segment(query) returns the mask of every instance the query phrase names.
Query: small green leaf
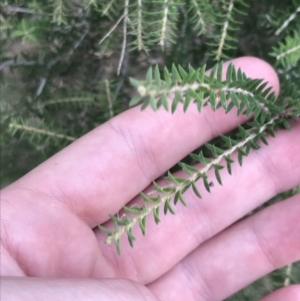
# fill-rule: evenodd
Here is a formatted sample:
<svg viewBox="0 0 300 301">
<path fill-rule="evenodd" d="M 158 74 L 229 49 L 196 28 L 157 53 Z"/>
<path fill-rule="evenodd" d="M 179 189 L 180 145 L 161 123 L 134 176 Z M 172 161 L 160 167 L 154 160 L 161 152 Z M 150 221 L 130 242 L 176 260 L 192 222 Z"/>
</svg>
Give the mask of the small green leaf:
<svg viewBox="0 0 300 301">
<path fill-rule="evenodd" d="M 172 114 L 176 111 L 179 101 L 178 97 L 175 97 L 173 100 L 172 104 L 171 109 Z"/>
<path fill-rule="evenodd" d="M 132 233 L 132 228 L 128 228 L 130 229 L 127 229 L 127 234 L 130 246 L 133 248 L 134 244 L 134 242 L 136 239 Z"/>
<path fill-rule="evenodd" d="M 240 148 L 238 148 L 238 161 L 240 166 L 242 166 L 243 158 L 243 156 L 246 156 L 246 154 L 244 150 Z"/>
<path fill-rule="evenodd" d="M 275 135 L 274 130 L 273 128 L 268 128 L 268 132 L 270 136 L 271 135 L 274 139 Z"/>
<path fill-rule="evenodd" d="M 171 214 L 175 214 L 175 213 L 172 207 L 171 206 L 170 202 L 170 198 L 168 198 L 165 203 L 164 208 L 164 214 L 168 214 L 167 213 L 169 210 Z"/>
<path fill-rule="evenodd" d="M 257 106 L 254 111 L 254 119 L 256 119 L 260 116 L 261 110 L 261 108 Z"/>
<path fill-rule="evenodd" d="M 200 151 L 199 153 L 199 157 L 200 163 L 204 164 L 202 165 L 207 165 L 209 163 L 209 159 L 204 156 L 203 151 Z"/>
<path fill-rule="evenodd" d="M 237 73 L 237 80 L 239 81 L 243 81 L 244 77 L 243 78 L 243 73 L 241 69 L 242 68 L 238 68 Z"/>
<path fill-rule="evenodd" d="M 109 236 L 113 234 L 113 231 L 110 230 L 100 225 L 98 225 L 98 228 L 103 232 Z"/>
<path fill-rule="evenodd" d="M 235 162 L 234 161 L 230 156 L 225 156 L 225 158 L 227 165 L 227 169 L 229 174 L 232 175 L 232 171 L 231 164 Z"/>
<path fill-rule="evenodd" d="M 216 64 L 212 69 L 209 76 L 209 81 L 212 82 L 213 82 L 216 75 L 217 70 L 218 68 L 218 64 Z"/>
<path fill-rule="evenodd" d="M 208 178 L 206 174 L 202 174 L 202 176 L 201 176 L 203 180 L 204 185 L 207 191 L 210 192 L 212 192 L 210 190 L 210 186 L 208 180 Z"/>
<path fill-rule="evenodd" d="M 206 65 L 205 65 L 201 67 L 198 73 L 198 79 L 200 83 L 203 83 L 206 76 L 205 74 L 206 70 Z"/>
<path fill-rule="evenodd" d="M 199 156 L 193 153 L 192 152 L 189 156 L 194 160 L 198 162 L 200 161 Z"/>
<path fill-rule="evenodd" d="M 121 226 L 125 226 L 128 225 L 131 221 L 131 219 L 127 217 L 123 219 L 121 218 L 119 218 L 111 214 L 109 216 L 113 222 L 114 221 L 117 225 Z"/>
<path fill-rule="evenodd" d="M 150 104 L 150 100 L 148 97 L 143 103 L 141 107 L 141 110 L 145 110 L 149 105 Z"/>
<path fill-rule="evenodd" d="M 159 212 L 159 207 L 155 207 L 153 210 L 154 218 L 156 224 L 160 223 Z"/>
<path fill-rule="evenodd" d="M 172 80 L 169 72 L 167 68 L 165 66 L 164 69 L 164 78 L 166 82 L 168 85 L 169 86 L 173 85 L 172 84 Z"/>
<path fill-rule="evenodd" d="M 285 128 L 285 129 L 290 130 L 291 130 L 291 127 L 289 123 L 286 119 L 282 119 L 282 123 Z"/>
<path fill-rule="evenodd" d="M 185 207 L 187 206 L 186 202 L 185 202 L 181 191 L 177 191 L 177 193 L 175 195 L 174 199 L 174 203 L 176 206 L 179 200 Z"/>
<path fill-rule="evenodd" d="M 182 162 L 179 162 L 178 165 L 187 173 L 191 175 L 195 173 L 198 173 L 199 171 L 200 170 L 194 167 L 189 165 Z"/>
<path fill-rule="evenodd" d="M 188 74 L 187 73 L 179 64 L 178 69 L 180 74 L 182 79 L 183 79 L 184 82 Z"/>
<path fill-rule="evenodd" d="M 134 106 L 139 103 L 142 98 L 140 95 L 135 95 L 137 96 L 134 96 L 131 100 L 129 104 L 130 107 Z"/>
<path fill-rule="evenodd" d="M 186 192 L 190 187 L 192 182 L 188 180 L 185 180 L 186 184 L 185 182 L 185 185 L 181 191 L 182 194 Z"/>
<path fill-rule="evenodd" d="M 243 140 L 244 140 L 248 137 L 249 133 L 246 129 L 241 126 L 238 126 L 239 132 Z"/>
<path fill-rule="evenodd" d="M 150 95 L 149 100 L 150 105 L 154 112 L 155 111 L 157 110 L 157 106 L 155 98 L 153 95 Z"/>
<path fill-rule="evenodd" d="M 154 181 L 153 180 L 153 185 L 155 190 L 159 192 L 163 193 L 166 191 L 163 189 L 164 188 L 159 185 Z"/>
<path fill-rule="evenodd" d="M 249 145 L 250 145 L 252 149 L 257 150 L 261 149 L 260 148 L 258 144 L 257 145 L 257 141 L 251 140 L 249 141 Z"/>
<path fill-rule="evenodd" d="M 215 175 L 220 185 L 222 185 L 221 177 L 219 171 L 223 169 L 224 167 L 224 166 L 217 164 L 213 164 L 213 167 L 215 171 Z"/>
<path fill-rule="evenodd" d="M 141 82 L 131 77 L 129 79 L 131 84 L 135 87 L 138 88 L 140 85 L 141 87 Z"/>
<path fill-rule="evenodd" d="M 180 182 L 172 175 L 170 171 L 168 171 L 166 179 L 173 183 L 177 185 L 178 184 L 180 184 Z"/>
<path fill-rule="evenodd" d="M 187 207 L 187 205 L 185 201 L 181 192 L 179 190 L 179 192 L 178 196 L 181 203 L 186 207 Z"/>
<path fill-rule="evenodd" d="M 140 194 L 144 201 L 150 203 L 155 203 L 157 202 L 157 198 L 152 198 L 148 196 L 142 192 L 140 192 Z"/>
<path fill-rule="evenodd" d="M 266 145 L 268 145 L 268 143 L 264 135 L 264 133 L 261 133 L 259 136 L 260 140 Z"/>
<path fill-rule="evenodd" d="M 177 191 L 175 194 L 174 199 L 174 203 L 176 206 L 179 200 L 179 197 L 180 191 Z"/>
<path fill-rule="evenodd" d="M 226 74 L 226 80 L 227 82 L 231 82 L 232 80 L 232 74 L 234 70 L 233 69 L 233 65 L 234 64 L 230 63 L 227 69 Z"/>
<path fill-rule="evenodd" d="M 197 93 L 196 101 L 197 103 L 197 108 L 200 113 L 202 110 L 203 105 L 204 93 L 205 92 L 201 91 Z"/>
<path fill-rule="evenodd" d="M 221 91 L 220 94 L 220 103 L 224 109 L 225 108 L 227 111 L 227 97 L 225 92 L 223 91 Z"/>
<path fill-rule="evenodd" d="M 174 79 L 178 82 L 181 82 L 182 80 L 179 73 L 178 72 L 178 71 L 174 63 L 172 66 L 172 75 Z"/>
<path fill-rule="evenodd" d="M 223 150 L 211 144 L 207 143 L 205 145 L 211 152 L 214 157 L 218 157 L 219 154 L 223 154 Z"/>
<path fill-rule="evenodd" d="M 202 198 L 201 195 L 198 190 L 195 183 L 193 181 L 192 186 L 192 188 L 195 194 L 198 198 Z"/>
<path fill-rule="evenodd" d="M 161 100 L 162 104 L 166 111 L 169 111 L 169 107 L 167 97 L 165 93 L 163 95 L 162 93 Z"/>
<path fill-rule="evenodd" d="M 257 120 L 259 116 L 260 118 L 260 123 L 263 124 L 264 124 L 269 114 L 268 113 L 264 111 L 260 111 L 260 115 L 256 118 Z"/>
<path fill-rule="evenodd" d="M 159 88 L 161 84 L 161 80 L 160 73 L 158 65 L 156 65 L 154 73 L 156 85 L 157 85 Z"/>
<path fill-rule="evenodd" d="M 132 207 L 124 206 L 123 209 L 127 212 L 132 214 L 137 215 L 144 211 L 145 209 L 144 205 L 143 207 L 133 206 Z"/>
<path fill-rule="evenodd" d="M 214 92 L 212 90 L 210 93 L 209 99 L 208 101 L 214 111 L 216 110 L 216 97 Z"/>
<path fill-rule="evenodd" d="M 222 68 L 223 70 L 222 66 L 223 68 L 223 64 L 221 61 L 218 65 L 217 63 L 217 80 L 221 82 L 222 82 Z"/>
<path fill-rule="evenodd" d="M 153 71 L 152 67 L 150 67 L 147 72 L 146 77 L 146 81 L 149 86 L 152 84 L 153 76 Z"/>
<path fill-rule="evenodd" d="M 115 243 L 118 255 L 121 255 L 120 240 L 119 238 L 115 239 L 114 238 L 114 243 Z"/>
<path fill-rule="evenodd" d="M 183 103 L 184 101 L 183 95 L 181 91 L 176 91 L 175 94 L 175 100 L 177 97 L 178 101 L 178 102 Z"/>
<path fill-rule="evenodd" d="M 189 94 L 187 94 L 185 99 L 183 108 L 184 112 L 186 112 L 192 100 L 192 96 Z"/>
<path fill-rule="evenodd" d="M 192 84 L 196 82 L 198 74 L 197 71 L 193 70 L 194 71 L 190 71 L 190 72 L 187 77 L 186 76 L 185 83 L 187 83 Z"/>
<path fill-rule="evenodd" d="M 240 102 L 236 94 L 237 93 L 230 92 L 230 98 L 231 100 L 238 109 L 240 109 Z"/>
<path fill-rule="evenodd" d="M 141 229 L 143 235 L 145 235 L 146 227 L 146 216 L 142 217 L 144 218 L 139 218 L 139 225 Z"/>
</svg>

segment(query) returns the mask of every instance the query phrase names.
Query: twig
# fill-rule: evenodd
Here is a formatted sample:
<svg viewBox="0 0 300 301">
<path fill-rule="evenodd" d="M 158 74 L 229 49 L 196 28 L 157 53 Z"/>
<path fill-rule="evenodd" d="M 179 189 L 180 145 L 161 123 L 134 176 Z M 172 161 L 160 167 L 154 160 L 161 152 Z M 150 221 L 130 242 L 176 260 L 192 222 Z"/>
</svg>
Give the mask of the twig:
<svg viewBox="0 0 300 301">
<path fill-rule="evenodd" d="M 288 25 L 292 20 L 296 18 L 298 12 L 299 14 L 300 12 L 300 6 L 299 6 L 294 13 L 290 15 L 288 19 L 286 20 L 285 21 L 279 29 L 276 29 L 278 30 L 274 33 L 277 35 L 279 35 Z"/>
<path fill-rule="evenodd" d="M 116 0 L 111 0 L 104 9 L 102 13 L 102 16 L 106 15 L 109 10 L 115 1 Z"/>
<path fill-rule="evenodd" d="M 286 275 L 284 283 L 284 286 L 289 286 L 291 281 L 292 265 L 293 264 L 289 264 L 288 266 L 287 264 L 286 271 Z"/>
<path fill-rule="evenodd" d="M 36 61 L 23 61 L 7 60 L 9 61 L 2 62 L 0 65 L 0 70 L 2 70 L 6 67 L 15 66 L 32 66 L 38 64 Z"/>
<path fill-rule="evenodd" d="M 280 55 L 277 55 L 276 59 L 279 60 L 283 58 L 291 53 L 295 52 L 299 50 L 300 50 L 300 45 L 298 45 L 284 52 L 279 54 Z"/>
<path fill-rule="evenodd" d="M 89 23 L 87 22 L 85 22 L 86 28 L 79 38 L 74 44 L 72 48 L 66 53 L 56 57 L 49 62 L 48 63 L 46 67 L 46 74 L 45 76 L 41 78 L 39 87 L 38 88 L 36 92 L 36 98 L 41 95 L 45 87 L 47 80 L 47 74 L 51 68 L 61 60 L 67 56 L 70 55 L 72 55 L 75 50 L 80 46 L 84 39 L 87 35 L 89 31 Z"/>
<path fill-rule="evenodd" d="M 40 134 L 57 138 L 65 139 L 70 141 L 74 141 L 77 139 L 74 137 L 68 136 L 45 130 L 29 126 L 13 123 L 12 123 L 8 126 L 11 128 L 22 130 L 23 130 Z"/>
<path fill-rule="evenodd" d="M 82 36 L 81 34 L 78 40 L 76 40 L 76 41 L 71 49 L 66 53 L 56 57 L 50 61 L 47 65 L 47 68 L 48 70 L 52 68 L 54 65 L 65 57 L 69 55 L 72 55 L 75 50 L 79 47 L 88 33 L 89 31 L 89 23 L 87 22 L 85 22 L 86 28 L 82 34 Z"/>
<path fill-rule="evenodd" d="M 44 89 L 45 86 L 47 82 L 47 78 L 46 77 L 42 77 L 40 80 L 40 83 L 36 91 L 35 96 L 36 98 L 39 97 Z"/>
<path fill-rule="evenodd" d="M 223 26 L 221 38 L 217 52 L 216 59 L 216 60 L 220 60 L 223 50 L 225 43 L 225 41 L 227 34 L 229 26 L 229 23 L 232 12 L 234 5 L 234 0 L 231 0 L 229 4 L 228 11 L 226 16 L 226 20 Z"/>
<path fill-rule="evenodd" d="M 125 16 L 125 14 L 123 14 L 114 25 L 101 40 L 100 39 L 99 45 L 103 43 L 104 40 L 106 40 L 116 28 Z"/>
<path fill-rule="evenodd" d="M 127 42 L 127 30 L 128 14 L 128 10 L 129 0 L 125 0 L 124 16 L 123 31 L 123 39 L 121 55 L 119 62 L 117 73 L 118 77 L 120 74 L 120 73 L 122 66 L 125 54 Z"/>
<path fill-rule="evenodd" d="M 114 115 L 112 102 L 111 93 L 110 89 L 109 82 L 108 80 L 105 80 L 105 90 L 108 103 L 108 106 L 110 118 L 112 118 Z"/>
<path fill-rule="evenodd" d="M 163 21 L 162 19 L 162 28 L 160 40 L 158 44 L 162 46 L 163 49 L 165 45 L 166 34 L 167 28 L 168 17 L 169 11 L 168 0 L 164 0 Z"/>
<path fill-rule="evenodd" d="M 23 13 L 30 14 L 34 14 L 37 13 L 33 11 L 25 8 L 20 7 L 16 7 L 9 5 L 8 5 L 4 7 L 4 11 L 9 14 L 10 13 Z"/>
</svg>

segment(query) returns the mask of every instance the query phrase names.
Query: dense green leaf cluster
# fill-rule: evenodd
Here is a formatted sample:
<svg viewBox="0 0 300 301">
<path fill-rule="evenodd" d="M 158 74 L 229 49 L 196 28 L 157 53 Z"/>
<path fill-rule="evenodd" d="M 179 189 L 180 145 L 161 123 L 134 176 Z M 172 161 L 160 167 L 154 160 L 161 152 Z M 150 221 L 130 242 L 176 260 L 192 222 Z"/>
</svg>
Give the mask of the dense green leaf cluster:
<svg viewBox="0 0 300 301">
<path fill-rule="evenodd" d="M 139 95 L 132 99 L 131 105 L 134 105 L 143 98 L 147 98 L 143 101 L 142 110 L 149 105 L 155 110 L 163 106 L 167 111 L 169 106 L 168 101 L 170 95 L 175 94 L 172 99 L 171 110 L 173 112 L 177 109 L 179 102 L 183 103 L 183 110 L 186 111 L 193 100 L 196 102 L 199 112 L 201 112 L 203 106 L 209 105 L 215 110 L 222 107 L 228 112 L 236 105 L 239 115 L 248 104 L 249 109 L 245 112 L 248 117 L 253 109 L 256 117 L 261 112 L 261 108 L 264 107 L 263 112 L 266 113 L 273 110 L 278 111 L 277 107 L 273 105 L 275 98 L 273 94 L 269 94 L 271 88 L 264 90 L 266 83 L 263 85 L 261 80 L 247 78 L 245 74 L 240 69 L 236 71 L 233 65 L 228 67 L 225 81 L 222 80 L 222 64 L 217 64 L 211 71 L 209 76 L 205 75 L 206 67 L 204 66 L 195 70 L 190 65 L 188 73 L 181 67 L 176 68 L 174 64 L 172 68 L 171 74 L 166 67 L 164 69 L 164 80 L 161 79 L 158 67 L 155 68 L 154 75 L 151 68 L 148 72 L 145 82 L 137 81 L 131 78 L 131 83 L 138 88 Z M 154 82 L 151 78 L 154 76 Z"/>
<path fill-rule="evenodd" d="M 193 102 L 201 113 L 203 106 L 209 105 L 214 110 L 222 108 L 228 113 L 232 108 L 237 108 L 237 115 L 244 114 L 249 117 L 253 113 L 254 119 L 245 126 L 238 126 L 237 141 L 228 136 L 220 135 L 225 148 L 221 148 L 211 144 L 206 144 L 205 147 L 210 151 L 211 157 L 205 157 L 203 150 L 198 154 L 190 154 L 194 162 L 201 163 L 202 169 L 179 161 L 179 165 L 188 177 L 180 178 L 173 176 L 170 171 L 165 178 L 170 184 L 162 187 L 154 181 L 153 186 L 156 191 L 146 194 L 141 192 L 141 196 L 147 205 L 128 207 L 124 207 L 125 214 L 120 217 L 110 216 L 114 222 L 115 228 L 111 230 L 99 226 L 108 236 L 107 243 L 114 242 L 120 254 L 120 239 L 126 231 L 131 247 L 135 239 L 133 232 L 133 226 L 138 223 L 144 235 L 146 230 L 146 219 L 152 212 L 157 225 L 160 221 L 159 210 L 163 206 L 164 214 L 170 213 L 175 214 L 171 204 L 176 205 L 179 201 L 186 207 L 184 193 L 191 187 L 197 197 L 201 198 L 198 181 L 202 183 L 207 192 L 211 192 L 211 180 L 208 175 L 209 170 L 214 170 L 216 181 L 222 186 L 222 180 L 220 171 L 226 167 L 230 175 L 234 161 L 233 154 L 237 152 L 237 161 L 241 167 L 245 156 L 246 158 L 250 151 L 260 149 L 259 142 L 267 143 L 267 136 L 275 136 L 275 132 L 282 128 L 290 129 L 289 119 L 294 119 L 300 117 L 300 106 L 299 99 L 293 99 L 275 100 L 274 94 L 270 92 L 271 88 L 266 88 L 267 83 L 264 83 L 260 80 L 248 78 L 240 69 L 236 70 L 232 64 L 227 68 L 226 79 L 222 79 L 223 63 L 218 63 L 207 76 L 205 66 L 195 70 L 191 66 L 187 72 L 181 67 L 172 66 L 172 73 L 165 67 L 164 72 L 164 78 L 162 80 L 158 67 L 149 70 L 145 81 L 130 80 L 140 94 L 132 99 L 131 105 L 136 105 L 141 99 L 143 100 L 142 109 L 150 105 L 155 111 L 162 107 L 168 111 L 171 102 L 171 111 L 175 113 L 180 103 L 182 108 L 185 112 Z"/>
<path fill-rule="evenodd" d="M 284 43 L 280 43 L 278 47 L 274 48 L 274 52 L 271 54 L 275 56 L 277 61 L 285 67 L 291 66 L 297 63 L 300 59 L 300 30 L 294 32 L 293 36 L 289 36 L 285 39 Z"/>
</svg>

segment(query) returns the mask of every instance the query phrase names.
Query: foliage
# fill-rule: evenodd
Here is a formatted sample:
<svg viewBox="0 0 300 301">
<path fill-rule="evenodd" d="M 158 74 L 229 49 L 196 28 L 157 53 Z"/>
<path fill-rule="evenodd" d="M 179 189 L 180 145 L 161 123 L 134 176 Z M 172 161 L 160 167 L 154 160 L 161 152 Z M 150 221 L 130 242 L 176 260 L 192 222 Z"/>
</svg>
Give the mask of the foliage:
<svg viewBox="0 0 300 301">
<path fill-rule="evenodd" d="M 191 187 L 196 195 L 201 198 L 196 182 L 202 180 L 206 191 L 211 192 L 210 181 L 207 173 L 210 169 L 214 169 L 217 182 L 222 186 L 222 181 L 220 171 L 225 167 L 222 163 L 223 159 L 229 174 L 231 174 L 231 166 L 234 162 L 232 154 L 238 152 L 238 163 L 242 166 L 243 158 L 247 156 L 251 150 L 256 150 L 260 148 L 259 144 L 260 140 L 267 145 L 267 136 L 275 136 L 275 132 L 281 128 L 290 129 L 289 119 L 294 119 L 300 117 L 300 110 L 298 93 L 290 91 L 288 102 L 286 97 L 275 100 L 275 97 L 261 80 L 250 79 L 240 70 L 236 70 L 232 64 L 227 68 L 226 80 L 222 80 L 222 62 L 213 68 L 209 76 L 205 74 L 205 67 L 194 69 L 190 67 L 189 72 L 181 68 L 177 68 L 173 65 L 171 74 L 165 67 L 164 72 L 164 80 L 161 79 L 158 67 L 153 72 L 150 68 L 144 82 L 131 79 L 140 94 L 131 100 L 131 104 L 135 105 L 140 99 L 144 99 L 142 110 L 149 105 L 155 110 L 163 106 L 168 111 L 168 100 L 174 94 L 171 107 L 172 113 L 176 110 L 179 103 L 183 103 L 183 110 L 186 111 L 191 102 L 195 102 L 200 113 L 204 106 L 211 106 L 213 110 L 224 108 L 228 113 L 232 108 L 237 107 L 238 115 L 243 114 L 247 116 L 254 115 L 254 119 L 245 126 L 238 126 L 237 140 L 227 136 L 220 136 L 225 145 L 223 149 L 211 144 L 204 145 L 212 155 L 208 158 L 204 156 L 203 151 L 198 154 L 190 154 L 193 160 L 202 164 L 204 167 L 200 169 L 182 162 L 178 164 L 186 174 L 187 178 L 178 178 L 168 172 L 166 179 L 170 184 L 163 187 L 154 182 L 155 191 L 147 194 L 140 193 L 145 202 L 151 205 L 124 207 L 124 211 L 132 215 L 132 218 L 123 213 L 121 218 L 111 216 L 115 224 L 115 229 L 111 231 L 100 226 L 108 235 L 107 243 L 115 242 L 119 252 L 119 242 L 122 235 L 126 231 L 131 246 L 136 238 L 132 235 L 132 228 L 138 222 L 143 234 L 145 234 L 146 217 L 152 212 L 157 225 L 160 221 L 159 210 L 163 204 L 165 214 L 169 212 L 175 214 L 171 204 L 173 200 L 175 206 L 180 201 L 185 207 L 184 192 Z"/>
<path fill-rule="evenodd" d="M 154 110 L 161 108 L 174 113 L 182 103 L 185 112 L 190 105 L 196 105 L 200 114 L 203 107 L 210 106 L 214 111 L 223 108 L 228 112 L 237 107 L 238 114 L 255 115 L 252 121 L 202 147 L 175 167 L 184 171 L 186 176 L 182 178 L 174 177 L 173 169 L 164 176 L 168 183 L 161 187 L 157 182 L 153 183 L 154 190 L 148 194 L 140 193 L 145 203 L 124 208 L 124 213 L 121 218 L 116 215 L 110 216 L 114 223 L 114 229 L 100 228 L 108 234 L 107 243 L 114 242 L 120 252 L 120 238 L 126 234 L 132 247 L 135 239 L 133 234 L 136 223 L 146 234 L 146 220 L 152 214 L 157 224 L 162 220 L 161 212 L 175 214 L 174 206 L 180 203 L 187 206 L 184 194 L 189 187 L 201 199 L 200 182 L 205 190 L 213 192 L 214 183 L 222 184 L 222 173 L 231 173 L 231 166 L 235 160 L 232 154 L 238 152 L 238 162 L 241 166 L 249 153 L 256 150 L 280 129 L 289 127 L 291 120 L 299 118 L 300 112 L 299 100 L 300 54 L 300 0 L 270 1 L 220 0 L 216 1 L 202 0 L 44 0 L 2 0 L 0 4 L 1 48 L 1 145 L 4 145 L 1 164 L 2 187 L 13 181 L 69 143 L 133 105 L 141 103 L 143 109 L 149 106 Z M 221 78 L 223 63 L 221 59 L 233 58 L 242 55 L 253 55 L 266 60 L 276 68 L 282 83 L 281 94 L 277 100 L 261 80 L 248 78 L 244 73 L 230 65 L 225 80 Z M 295 263 L 260 280 L 234 296 L 229 300 L 254 300 L 269 292 L 263 289 L 268 282 L 271 291 L 280 285 L 300 282 L 300 265 Z M 267 204 L 279 201 L 299 192 L 299 187 L 271 199 Z M 215 171 L 215 179 L 210 179 L 207 173 L 210 169 Z M 193 164 L 199 162 L 203 165 L 197 169 Z M 211 75 L 206 75 L 206 70 L 212 67 Z"/>
</svg>

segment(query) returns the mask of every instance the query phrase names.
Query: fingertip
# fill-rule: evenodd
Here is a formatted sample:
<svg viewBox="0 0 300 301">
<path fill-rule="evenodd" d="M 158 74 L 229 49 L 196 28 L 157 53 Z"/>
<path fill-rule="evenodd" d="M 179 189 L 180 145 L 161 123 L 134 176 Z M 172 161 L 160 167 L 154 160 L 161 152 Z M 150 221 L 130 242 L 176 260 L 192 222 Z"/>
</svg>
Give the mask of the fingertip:
<svg viewBox="0 0 300 301">
<path fill-rule="evenodd" d="M 290 301 L 300 301 L 300 285 L 290 285 L 277 290 L 260 300 L 263 301 L 283 301 L 281 300 Z"/>
</svg>

